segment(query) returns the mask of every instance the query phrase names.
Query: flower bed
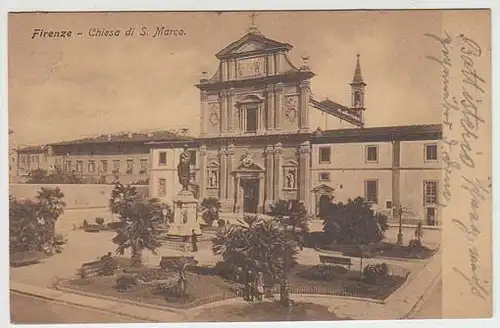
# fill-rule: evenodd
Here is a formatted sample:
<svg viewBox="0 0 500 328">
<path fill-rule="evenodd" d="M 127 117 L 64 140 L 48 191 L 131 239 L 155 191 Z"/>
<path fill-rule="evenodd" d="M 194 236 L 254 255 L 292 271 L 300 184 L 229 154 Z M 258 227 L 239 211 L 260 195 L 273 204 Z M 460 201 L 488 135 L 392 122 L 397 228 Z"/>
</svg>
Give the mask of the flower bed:
<svg viewBox="0 0 500 328">
<path fill-rule="evenodd" d="M 173 290 L 163 290 L 149 284 L 143 284 L 147 282 L 168 277 L 169 273 L 156 269 L 143 269 L 133 270 L 124 270 L 128 273 L 109 276 L 98 276 L 89 278 L 69 280 L 61 283 L 60 286 L 77 291 L 138 302 L 159 306 L 182 309 L 186 309 L 212 302 L 230 298 L 236 297 L 239 286 L 240 285 L 225 281 L 219 277 L 209 276 L 201 276 L 191 273 L 187 273 L 188 282 L 187 285 L 187 295 L 182 300 L 175 295 Z M 142 282 L 136 284 L 132 284 L 124 291 L 120 291 L 116 288 L 117 278 L 121 276 L 131 276 L 134 275 Z"/>
<path fill-rule="evenodd" d="M 436 252 L 436 250 L 423 246 L 418 249 L 411 249 L 411 247 L 388 243 L 378 243 L 364 250 L 363 255 L 364 258 L 378 258 L 376 257 L 391 258 L 416 259 L 430 259 Z M 361 257 L 361 252 L 357 246 L 335 244 L 331 244 L 318 247 L 322 250 L 338 252 L 342 253 L 343 256 L 356 257 Z"/>
</svg>

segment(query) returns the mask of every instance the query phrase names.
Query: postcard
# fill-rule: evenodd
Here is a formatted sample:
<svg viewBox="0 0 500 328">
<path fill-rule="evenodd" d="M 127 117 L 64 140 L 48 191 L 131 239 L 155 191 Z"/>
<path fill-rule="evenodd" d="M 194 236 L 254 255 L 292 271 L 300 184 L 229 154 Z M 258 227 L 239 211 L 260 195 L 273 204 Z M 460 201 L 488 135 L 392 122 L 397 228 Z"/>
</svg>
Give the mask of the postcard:
<svg viewBox="0 0 500 328">
<path fill-rule="evenodd" d="M 9 194 L 10 311 L 12 324 L 66 324 L 89 323 L 313 321 L 479 318 L 492 317 L 492 202 L 491 17 L 488 9 L 413 10 L 134 12 L 10 12 L 8 16 Z"/>
</svg>

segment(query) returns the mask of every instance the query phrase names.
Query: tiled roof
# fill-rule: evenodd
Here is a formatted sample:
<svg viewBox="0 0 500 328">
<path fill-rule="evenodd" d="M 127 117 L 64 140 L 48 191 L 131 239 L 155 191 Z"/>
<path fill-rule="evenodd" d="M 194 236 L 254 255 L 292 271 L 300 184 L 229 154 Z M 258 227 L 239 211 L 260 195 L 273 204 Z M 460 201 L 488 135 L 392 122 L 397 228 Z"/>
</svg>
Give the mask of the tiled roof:
<svg viewBox="0 0 500 328">
<path fill-rule="evenodd" d="M 45 149 L 45 147 L 44 146 L 36 145 L 32 145 L 28 146 L 21 147 L 16 151 L 19 153 L 39 153 L 44 151 Z"/>
<path fill-rule="evenodd" d="M 438 139 L 442 138 L 442 124 L 425 124 L 423 125 L 414 125 L 392 126 L 365 128 L 345 129 L 327 130 L 323 131 L 319 130 L 313 133 L 313 141 L 321 142 L 336 141 L 370 141 L 407 140 L 415 140 Z"/>
<path fill-rule="evenodd" d="M 90 144 L 103 143 L 126 142 L 140 142 L 163 141 L 189 141 L 194 139 L 189 136 L 180 135 L 177 133 L 170 131 L 156 131 L 154 132 L 128 133 L 124 133 L 106 134 L 93 137 L 79 139 L 75 140 L 59 142 L 50 144 L 52 146 L 70 145 L 77 144 Z"/>
</svg>

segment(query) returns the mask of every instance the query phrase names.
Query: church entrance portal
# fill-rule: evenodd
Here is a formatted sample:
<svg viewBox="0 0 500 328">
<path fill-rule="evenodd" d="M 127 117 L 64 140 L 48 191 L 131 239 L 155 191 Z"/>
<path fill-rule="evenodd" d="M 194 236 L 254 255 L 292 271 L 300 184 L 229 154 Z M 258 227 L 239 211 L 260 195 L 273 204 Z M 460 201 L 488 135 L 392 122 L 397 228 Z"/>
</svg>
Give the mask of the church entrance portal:
<svg viewBox="0 0 500 328">
<path fill-rule="evenodd" d="M 247 178 L 249 179 L 241 179 L 241 186 L 243 190 L 243 211 L 246 213 L 257 213 L 258 209 L 259 199 L 259 179 Z"/>
</svg>

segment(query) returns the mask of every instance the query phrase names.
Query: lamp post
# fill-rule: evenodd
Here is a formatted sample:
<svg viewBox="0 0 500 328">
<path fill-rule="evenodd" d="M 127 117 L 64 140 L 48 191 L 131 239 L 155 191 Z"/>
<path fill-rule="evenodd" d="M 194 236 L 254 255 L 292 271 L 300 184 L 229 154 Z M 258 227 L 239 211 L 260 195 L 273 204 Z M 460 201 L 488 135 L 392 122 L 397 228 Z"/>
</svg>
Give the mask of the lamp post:
<svg viewBox="0 0 500 328">
<path fill-rule="evenodd" d="M 399 220 L 399 228 L 397 238 L 397 244 L 402 246 L 403 242 L 402 223 L 402 218 L 403 208 L 400 204 L 396 204 L 396 206 L 394 209 L 394 214 L 397 215 L 397 216 Z"/>
</svg>

